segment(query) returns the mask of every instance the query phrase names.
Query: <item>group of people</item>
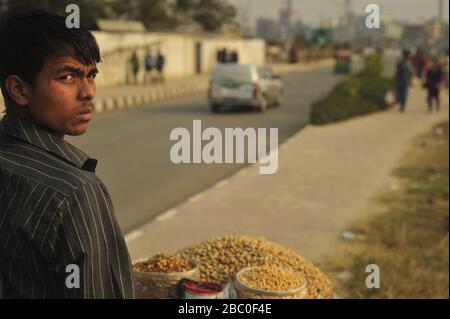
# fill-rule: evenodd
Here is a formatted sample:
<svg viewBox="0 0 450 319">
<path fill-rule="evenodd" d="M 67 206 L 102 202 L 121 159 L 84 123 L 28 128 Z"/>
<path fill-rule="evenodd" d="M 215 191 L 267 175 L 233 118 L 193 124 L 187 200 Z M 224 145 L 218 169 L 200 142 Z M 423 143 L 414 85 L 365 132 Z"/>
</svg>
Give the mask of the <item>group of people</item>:
<svg viewBox="0 0 450 319">
<path fill-rule="evenodd" d="M 412 84 L 413 79 L 417 79 L 421 84 L 423 88 L 427 90 L 427 103 L 429 112 L 440 110 L 440 92 L 442 87 L 446 86 L 448 90 L 449 62 L 448 51 L 441 57 L 431 57 L 421 50 L 419 50 L 416 54 L 412 55 L 409 50 L 403 50 L 403 56 L 397 64 L 395 78 L 397 94 L 397 100 L 400 105 L 400 111 L 404 113 L 409 88 Z"/>
<path fill-rule="evenodd" d="M 144 83 L 148 83 L 153 82 L 153 83 L 160 82 L 164 82 L 164 77 L 163 73 L 165 62 L 165 58 L 159 50 L 154 55 L 151 50 L 147 50 L 144 59 L 144 66 L 145 70 L 144 79 Z M 131 68 L 133 75 L 133 83 L 136 84 L 138 83 L 137 77 L 140 70 L 140 63 L 139 58 L 136 52 L 133 52 L 130 61 Z"/>
<path fill-rule="evenodd" d="M 222 49 L 217 51 L 217 62 L 220 63 L 238 63 L 239 61 L 239 56 L 236 50 L 233 50 L 230 52 L 225 48 Z"/>
</svg>

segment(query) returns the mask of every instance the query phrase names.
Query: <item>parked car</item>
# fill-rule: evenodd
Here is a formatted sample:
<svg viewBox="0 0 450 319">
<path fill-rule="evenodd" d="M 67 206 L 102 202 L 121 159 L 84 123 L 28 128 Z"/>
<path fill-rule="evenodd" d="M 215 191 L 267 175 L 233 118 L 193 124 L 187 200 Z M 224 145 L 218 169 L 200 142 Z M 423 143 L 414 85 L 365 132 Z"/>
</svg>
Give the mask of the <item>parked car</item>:
<svg viewBox="0 0 450 319">
<path fill-rule="evenodd" d="M 221 64 L 217 65 L 212 74 L 208 95 L 211 111 L 216 112 L 225 107 L 239 107 L 250 106 L 264 112 L 270 106 L 281 106 L 283 103 L 284 91 L 283 84 L 279 76 L 275 75 L 269 66 L 264 65 L 244 64 Z"/>
</svg>

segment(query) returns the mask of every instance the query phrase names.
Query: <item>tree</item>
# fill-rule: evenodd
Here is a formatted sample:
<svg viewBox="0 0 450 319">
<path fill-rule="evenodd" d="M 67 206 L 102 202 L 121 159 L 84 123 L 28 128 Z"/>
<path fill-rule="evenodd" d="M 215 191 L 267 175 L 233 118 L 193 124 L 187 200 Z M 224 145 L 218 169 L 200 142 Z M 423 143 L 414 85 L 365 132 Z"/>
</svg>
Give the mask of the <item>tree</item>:
<svg viewBox="0 0 450 319">
<path fill-rule="evenodd" d="M 17 0 L 13 1 L 10 1 L 10 8 L 6 16 L 15 14 L 24 11 L 34 9 L 39 9 L 52 12 L 61 15 L 66 16 L 67 14 L 65 10 L 68 4 L 75 4 L 79 6 L 81 14 L 80 17 L 81 25 L 87 28 L 94 28 L 96 20 L 99 18 L 108 18 L 112 15 L 108 11 L 109 3 L 105 0 L 76 0 L 78 1 L 70 0 Z M 1 17 L 4 19 L 5 15 Z"/>
<path fill-rule="evenodd" d="M 176 6 L 177 10 L 185 11 L 190 10 L 198 6 L 199 0 L 176 0 Z"/>
<path fill-rule="evenodd" d="M 226 23 L 232 22 L 237 13 L 236 8 L 226 0 L 176 0 L 176 9 L 186 14 L 193 20 L 201 25 L 205 31 L 218 31 Z"/>
<path fill-rule="evenodd" d="M 89 28 L 94 28 L 97 19 L 101 18 L 114 19 L 129 19 L 142 21 L 147 28 L 152 29 L 170 29 L 175 27 L 178 22 L 194 21 L 201 25 L 204 30 L 211 31 L 218 31 L 223 25 L 232 21 L 236 15 L 236 8 L 230 4 L 228 0 L 115 0 L 15 0 L 10 2 L 10 10 L 7 14 L 13 14 L 28 9 L 41 9 L 62 15 L 66 15 L 65 9 L 68 4 L 77 4 L 80 8 L 81 15 L 80 17 L 82 26 Z M 183 19 L 178 19 L 177 15 Z"/>
<path fill-rule="evenodd" d="M 173 28 L 176 23 L 171 12 L 173 12 L 169 2 L 165 0 L 140 0 L 137 6 L 138 10 L 136 18 L 144 23 L 145 26 L 150 29 Z"/>
</svg>

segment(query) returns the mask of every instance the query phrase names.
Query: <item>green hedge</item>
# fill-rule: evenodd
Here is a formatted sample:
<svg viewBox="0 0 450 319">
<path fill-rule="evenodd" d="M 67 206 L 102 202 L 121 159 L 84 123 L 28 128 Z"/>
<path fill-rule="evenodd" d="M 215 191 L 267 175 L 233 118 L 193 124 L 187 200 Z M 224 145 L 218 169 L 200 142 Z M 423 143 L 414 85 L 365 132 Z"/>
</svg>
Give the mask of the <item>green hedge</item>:
<svg viewBox="0 0 450 319">
<path fill-rule="evenodd" d="M 383 77 L 383 62 L 380 54 L 373 54 L 366 59 L 364 69 L 357 74 L 347 76 L 339 83 L 327 97 L 312 106 L 311 117 L 312 124 L 323 124 L 341 121 L 357 116 L 367 114 L 385 109 L 385 97 L 386 93 L 392 86 L 393 80 Z"/>
</svg>

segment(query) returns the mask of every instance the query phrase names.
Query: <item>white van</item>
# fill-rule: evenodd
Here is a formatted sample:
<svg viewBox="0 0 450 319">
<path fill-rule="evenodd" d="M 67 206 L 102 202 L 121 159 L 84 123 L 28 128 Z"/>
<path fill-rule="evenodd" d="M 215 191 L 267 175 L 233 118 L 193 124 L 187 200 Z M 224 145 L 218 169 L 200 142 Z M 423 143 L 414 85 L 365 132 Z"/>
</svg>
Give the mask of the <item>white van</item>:
<svg viewBox="0 0 450 319">
<path fill-rule="evenodd" d="M 268 66 L 262 65 L 228 63 L 217 65 L 212 74 L 208 95 L 209 103 L 212 111 L 217 113 L 222 107 L 229 106 L 251 106 L 261 111 L 265 110 L 271 105 L 281 106 L 283 102 L 284 91 L 282 82 L 279 76 L 276 76 Z"/>
</svg>

